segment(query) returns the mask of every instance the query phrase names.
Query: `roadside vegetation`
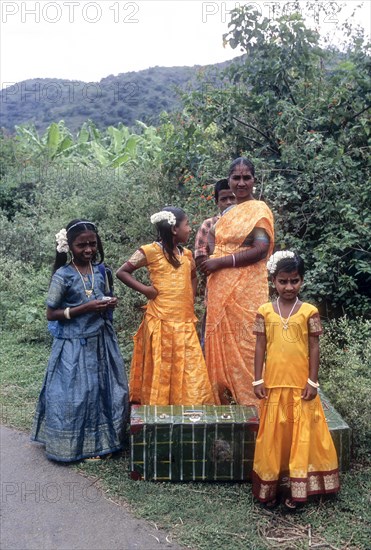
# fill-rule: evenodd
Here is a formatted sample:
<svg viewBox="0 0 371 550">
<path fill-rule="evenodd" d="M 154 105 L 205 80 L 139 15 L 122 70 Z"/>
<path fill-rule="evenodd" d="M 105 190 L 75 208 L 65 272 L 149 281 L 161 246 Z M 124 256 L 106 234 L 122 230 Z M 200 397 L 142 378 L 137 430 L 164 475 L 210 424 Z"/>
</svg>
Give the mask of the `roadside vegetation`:
<svg viewBox="0 0 371 550">
<path fill-rule="evenodd" d="M 243 154 L 254 160 L 258 179 L 255 197 L 264 199 L 274 211 L 276 228 L 276 249 L 295 248 L 305 259 L 307 272 L 303 298 L 319 307 L 325 331 L 321 341 L 321 387 L 353 430 L 352 469 L 342 476 L 342 489 L 338 497 L 316 500 L 295 516 L 284 515 L 280 509 L 269 513 L 253 502 L 250 484 L 135 482 L 129 479 L 128 455 L 98 465 L 79 464 L 80 473 L 95 477 L 111 499 L 128 501 L 133 512 L 169 530 L 170 538 L 197 550 L 220 548 L 224 550 L 279 548 L 291 549 L 326 548 L 356 550 L 370 547 L 370 412 L 369 408 L 370 322 L 370 295 L 371 277 L 369 236 L 371 216 L 369 179 L 371 80 L 370 46 L 359 31 L 347 24 L 343 30 L 346 43 L 341 50 L 329 43 L 322 45 L 316 32 L 307 28 L 297 13 L 269 22 L 243 7 L 234 11 L 226 40 L 247 55 L 226 67 L 221 79 L 204 73 L 204 86 L 182 96 L 182 111 L 163 113 L 157 127 L 139 123 L 129 128 L 120 123 L 101 129 L 91 120 L 83 122 L 77 132 L 70 131 L 63 121 L 55 121 L 41 134 L 32 126 L 15 127 L 14 134 L 1 133 L 0 202 L 0 265 L 2 364 L 1 385 L 2 423 L 29 431 L 52 340 L 46 330 L 45 301 L 54 255 L 54 235 L 72 219 L 82 216 L 97 222 L 104 245 L 107 263 L 116 269 L 140 245 L 151 241 L 155 236 L 148 216 L 168 203 L 185 208 L 194 229 L 189 246 L 200 223 L 214 212 L 213 187 L 216 180 L 224 176 L 232 159 Z M 130 364 L 133 334 L 140 323 L 142 297 L 116 283 L 116 292 L 120 300 L 114 321 L 127 369 Z M 203 308 L 201 298 L 196 305 L 200 315 Z"/>
</svg>

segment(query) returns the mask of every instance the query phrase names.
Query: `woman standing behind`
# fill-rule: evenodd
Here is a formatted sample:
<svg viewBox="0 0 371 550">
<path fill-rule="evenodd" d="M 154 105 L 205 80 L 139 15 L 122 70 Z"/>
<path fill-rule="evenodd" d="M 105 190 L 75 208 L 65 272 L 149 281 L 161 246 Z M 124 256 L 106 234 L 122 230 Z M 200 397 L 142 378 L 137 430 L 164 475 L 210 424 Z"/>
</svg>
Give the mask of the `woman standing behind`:
<svg viewBox="0 0 371 550">
<path fill-rule="evenodd" d="M 181 208 L 167 207 L 151 217 L 151 222 L 156 225 L 158 236 L 157 242 L 142 246 L 133 255 L 117 272 L 117 276 L 124 284 L 141 293 L 149 300 L 143 320 L 134 338 L 134 348 L 130 374 L 130 402 L 143 405 L 190 405 L 213 404 L 214 401 L 205 363 L 195 326 L 194 301 L 197 280 L 195 264 L 191 252 L 180 245 L 187 242 L 191 231 L 188 218 Z M 145 266 L 149 272 L 151 283 L 148 287 L 137 280 L 131 275 L 135 270 Z"/>
<path fill-rule="evenodd" d="M 226 211 L 214 227 L 214 236 L 215 244 L 212 256 L 201 265 L 201 270 L 208 275 L 207 289 L 208 295 L 208 305 L 206 325 L 205 348 L 206 362 L 216 402 L 223 404 L 233 403 L 244 404 L 256 403 L 256 399 L 251 384 L 254 378 L 254 361 L 255 339 L 252 332 L 256 309 L 268 300 L 268 283 L 264 258 L 272 252 L 274 239 L 273 216 L 265 202 L 255 200 L 252 193 L 254 184 L 254 165 L 247 159 L 242 157 L 234 160 L 230 167 L 229 176 L 229 185 L 236 197 L 237 205 Z"/>
<path fill-rule="evenodd" d="M 47 300 L 47 320 L 55 323 L 52 350 L 37 407 L 31 439 L 45 444 L 47 457 L 54 460 L 68 462 L 91 457 L 96 460 L 122 448 L 128 413 L 128 387 L 123 361 L 109 314 L 117 306 L 117 298 L 104 296 L 107 291 L 105 278 L 99 266 L 104 260 L 103 246 L 95 225 L 91 222 L 77 219 L 72 221 L 56 235 L 57 249 L 53 273 Z M 68 252 L 72 259 L 68 261 Z"/>
</svg>

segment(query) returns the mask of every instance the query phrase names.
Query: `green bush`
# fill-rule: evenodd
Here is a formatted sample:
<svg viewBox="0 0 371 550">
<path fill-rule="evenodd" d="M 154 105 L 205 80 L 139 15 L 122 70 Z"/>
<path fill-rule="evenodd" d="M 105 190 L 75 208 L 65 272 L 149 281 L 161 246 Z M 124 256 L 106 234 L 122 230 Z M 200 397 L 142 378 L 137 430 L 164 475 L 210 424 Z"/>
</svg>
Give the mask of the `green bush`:
<svg viewBox="0 0 371 550">
<path fill-rule="evenodd" d="M 1 330 L 12 331 L 16 342 L 46 341 L 50 339 L 47 329 L 47 323 L 45 315 L 45 303 L 47 290 L 50 278 L 50 272 L 47 268 L 35 269 L 32 265 L 0 256 L 1 265 L 0 276 L 1 299 L 0 304 L 0 314 L 2 321 Z"/>
<path fill-rule="evenodd" d="M 170 190 L 171 184 L 150 161 L 141 164 L 140 170 L 133 166 L 117 169 L 97 169 L 70 162 L 53 164 L 46 167 L 32 163 L 23 171 L 6 174 L 6 180 L 16 187 L 21 185 L 26 180 L 32 182 L 32 196 L 29 201 L 21 200 L 14 215 L 9 219 L 5 210 L 0 215 L 0 256 L 3 260 L 0 276 L 0 286 L 2 290 L 1 313 L 4 326 L 22 336 L 25 340 L 44 339 L 46 334 L 45 301 L 55 255 L 55 234 L 73 218 L 84 217 L 92 220 L 98 225 L 105 252 L 105 262 L 115 271 L 141 245 L 156 240 L 156 230 L 150 222 L 150 215 L 167 203 L 180 205 L 178 189 L 173 194 L 164 192 L 163 188 Z M 144 298 L 115 280 L 115 292 L 119 299 L 119 304 L 114 317 L 126 361 L 129 361 L 132 345 L 131 337 L 141 321 Z M 146 281 L 147 274 L 143 270 L 137 275 L 142 281 Z"/>
<path fill-rule="evenodd" d="M 351 320 L 344 317 L 326 323 L 324 329 L 324 335 L 321 339 L 321 347 L 320 374 L 321 386 L 324 392 L 338 411 L 349 424 L 353 432 L 353 451 L 356 458 L 366 460 L 371 450 L 371 419 L 369 401 L 369 390 L 370 384 L 369 369 L 371 362 L 371 343 L 369 337 L 371 326 L 371 322 L 363 319 Z"/>
</svg>

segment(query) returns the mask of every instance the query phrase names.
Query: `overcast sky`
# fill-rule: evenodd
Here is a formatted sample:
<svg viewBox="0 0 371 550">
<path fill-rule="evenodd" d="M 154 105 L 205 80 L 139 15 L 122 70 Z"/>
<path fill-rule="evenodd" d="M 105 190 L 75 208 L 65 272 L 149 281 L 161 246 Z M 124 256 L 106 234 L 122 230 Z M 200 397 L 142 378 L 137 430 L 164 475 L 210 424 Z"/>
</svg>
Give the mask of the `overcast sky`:
<svg viewBox="0 0 371 550">
<path fill-rule="evenodd" d="M 222 36 L 228 29 L 228 11 L 239 3 L 234 1 L 172 0 L 136 0 L 132 2 L 124 0 L 38 0 L 2 0 L 0 5 L 1 13 L 1 87 L 32 78 L 58 78 L 95 82 L 109 75 L 140 70 L 155 66 L 203 65 L 223 61 L 241 54 L 238 50 L 223 48 Z M 308 23 L 319 27 L 322 32 L 335 33 L 337 21 L 343 21 L 360 2 L 352 0 L 344 2 L 319 1 L 317 5 L 317 20 L 313 13 L 309 15 Z M 370 34 L 371 2 L 367 0 L 359 12 L 357 19 Z M 257 0 L 249 3 L 260 9 L 264 16 L 273 17 L 272 7 L 276 1 Z M 280 4 L 288 9 L 289 2 L 281 0 Z M 301 2 L 304 11 L 305 2 Z"/>
</svg>

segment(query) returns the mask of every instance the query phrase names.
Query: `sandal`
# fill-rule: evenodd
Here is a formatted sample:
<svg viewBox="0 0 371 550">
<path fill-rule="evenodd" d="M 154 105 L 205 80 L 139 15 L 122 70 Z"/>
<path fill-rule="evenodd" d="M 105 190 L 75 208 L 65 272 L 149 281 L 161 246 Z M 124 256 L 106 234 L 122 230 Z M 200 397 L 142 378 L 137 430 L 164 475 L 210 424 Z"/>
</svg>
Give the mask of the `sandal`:
<svg viewBox="0 0 371 550">
<path fill-rule="evenodd" d="M 275 498 L 269 501 L 264 503 L 264 507 L 269 510 L 271 510 L 277 507 L 278 505 L 279 504 L 277 499 Z"/>
<path fill-rule="evenodd" d="M 296 511 L 297 507 L 297 506 L 296 502 L 292 500 L 293 499 L 289 497 L 284 500 L 284 505 L 287 511 L 293 512 Z"/>
<path fill-rule="evenodd" d="M 107 460 L 111 458 L 112 457 L 112 453 L 107 453 L 109 454 L 102 455 L 98 455 L 93 457 L 89 457 L 84 459 L 84 462 L 93 463 L 99 462 L 103 460 Z"/>
</svg>

